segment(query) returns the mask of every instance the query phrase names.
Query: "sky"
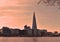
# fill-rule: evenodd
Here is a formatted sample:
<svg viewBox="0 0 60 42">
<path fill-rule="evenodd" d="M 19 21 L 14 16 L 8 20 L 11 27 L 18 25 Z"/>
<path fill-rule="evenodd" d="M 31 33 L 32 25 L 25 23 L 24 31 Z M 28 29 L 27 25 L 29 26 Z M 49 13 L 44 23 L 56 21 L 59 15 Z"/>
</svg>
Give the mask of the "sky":
<svg viewBox="0 0 60 42">
<path fill-rule="evenodd" d="M 6 26 L 12 28 L 16 28 L 23 29 L 25 24 L 26 25 L 27 25 L 31 27 L 32 26 L 33 12 L 35 12 L 37 24 L 38 29 L 47 29 L 47 30 L 52 32 L 56 31 L 60 32 L 60 13 L 59 15 L 60 11 L 60 8 L 59 10 L 57 6 L 53 7 L 55 6 L 48 6 L 42 3 L 38 5 L 37 6 L 37 2 L 40 0 L 0 0 L 0 28 L 4 26 Z"/>
</svg>

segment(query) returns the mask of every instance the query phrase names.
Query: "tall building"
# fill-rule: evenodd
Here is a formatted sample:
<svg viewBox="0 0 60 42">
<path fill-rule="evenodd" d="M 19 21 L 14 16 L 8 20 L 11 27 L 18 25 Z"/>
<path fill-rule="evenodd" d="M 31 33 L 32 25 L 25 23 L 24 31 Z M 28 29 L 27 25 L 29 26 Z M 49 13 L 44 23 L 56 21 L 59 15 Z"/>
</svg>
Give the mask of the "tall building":
<svg viewBox="0 0 60 42">
<path fill-rule="evenodd" d="M 33 20 L 32 29 L 37 29 L 36 19 L 35 15 L 35 11 L 33 14 Z"/>
<path fill-rule="evenodd" d="M 35 11 L 33 14 L 33 19 L 32 28 L 32 32 L 33 36 L 37 36 L 37 26 L 36 22 Z"/>
</svg>

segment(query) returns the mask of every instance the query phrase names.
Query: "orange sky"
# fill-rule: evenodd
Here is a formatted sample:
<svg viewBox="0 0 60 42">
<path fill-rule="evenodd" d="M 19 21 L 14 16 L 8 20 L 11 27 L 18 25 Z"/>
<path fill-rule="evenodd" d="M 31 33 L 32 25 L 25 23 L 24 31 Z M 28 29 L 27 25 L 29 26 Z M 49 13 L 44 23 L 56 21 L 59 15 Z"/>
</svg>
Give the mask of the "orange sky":
<svg viewBox="0 0 60 42">
<path fill-rule="evenodd" d="M 57 7 L 49 7 L 44 5 L 44 4 L 39 5 L 35 4 L 40 0 L 0 0 L 0 27 L 6 26 L 9 27 L 17 27 L 21 29 L 22 29 L 25 24 L 27 24 L 29 26 L 33 25 L 32 24 L 32 17 L 34 10 L 36 14 L 37 24 L 39 29 L 47 29 L 49 31 L 59 31 L 60 33 L 60 13 L 59 15 L 60 11 L 60 10 L 57 9 Z"/>
</svg>

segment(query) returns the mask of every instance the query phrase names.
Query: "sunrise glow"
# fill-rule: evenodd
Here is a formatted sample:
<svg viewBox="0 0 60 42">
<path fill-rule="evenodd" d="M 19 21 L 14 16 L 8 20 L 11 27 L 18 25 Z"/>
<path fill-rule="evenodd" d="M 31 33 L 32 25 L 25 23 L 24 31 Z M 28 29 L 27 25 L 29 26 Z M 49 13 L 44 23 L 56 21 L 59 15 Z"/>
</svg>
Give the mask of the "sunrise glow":
<svg viewBox="0 0 60 42">
<path fill-rule="evenodd" d="M 0 27 L 6 26 L 9 27 L 16 27 L 20 29 L 22 29 L 24 26 L 26 24 L 31 27 L 32 25 L 32 20 L 33 12 L 35 11 L 37 21 L 38 29 L 47 29 L 49 31 L 56 31 L 56 30 L 60 32 L 59 29 L 60 31 L 60 18 L 59 20 L 60 16 L 60 13 L 59 15 L 60 11 L 60 10 L 56 9 L 56 6 L 55 8 L 53 7 L 49 7 L 42 5 L 38 6 L 36 3 L 39 1 L 37 0 L 0 0 Z M 57 16 L 57 14 L 58 14 L 58 15 Z"/>
</svg>

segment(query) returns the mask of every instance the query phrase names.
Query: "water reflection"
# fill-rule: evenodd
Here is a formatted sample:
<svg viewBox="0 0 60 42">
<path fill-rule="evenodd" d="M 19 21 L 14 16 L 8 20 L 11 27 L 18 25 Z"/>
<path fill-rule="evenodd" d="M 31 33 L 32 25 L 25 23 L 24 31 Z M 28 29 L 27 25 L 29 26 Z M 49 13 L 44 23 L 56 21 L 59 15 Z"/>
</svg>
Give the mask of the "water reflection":
<svg viewBox="0 0 60 42">
<path fill-rule="evenodd" d="M 0 37 L 0 42 L 60 42 L 60 37 Z"/>
<path fill-rule="evenodd" d="M 24 41 L 25 42 L 37 42 L 37 38 L 35 37 L 31 37 L 33 38 L 27 38 L 29 39 L 25 38 Z"/>
</svg>

